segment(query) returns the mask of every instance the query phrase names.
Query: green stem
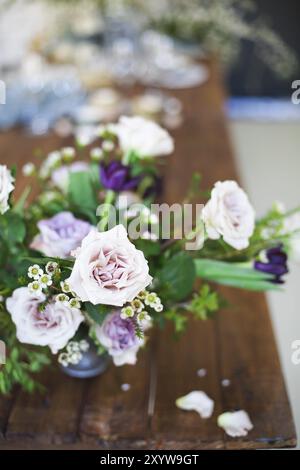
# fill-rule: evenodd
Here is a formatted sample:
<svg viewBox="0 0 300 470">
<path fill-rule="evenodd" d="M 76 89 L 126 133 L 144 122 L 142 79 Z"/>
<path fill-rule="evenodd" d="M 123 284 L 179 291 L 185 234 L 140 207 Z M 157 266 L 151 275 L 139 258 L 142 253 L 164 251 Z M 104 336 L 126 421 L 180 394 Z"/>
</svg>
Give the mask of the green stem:
<svg viewBox="0 0 300 470">
<path fill-rule="evenodd" d="M 31 191 L 31 187 L 30 186 L 26 186 L 23 192 L 18 200 L 15 204 L 13 210 L 14 212 L 23 214 L 22 213 L 23 209 L 24 211 L 24 206 L 29 195 Z"/>
<path fill-rule="evenodd" d="M 98 225 L 98 227 L 100 231 L 105 231 L 107 227 L 109 216 L 109 207 L 105 207 L 105 211 L 102 216 L 101 220 Z M 104 205 L 110 205 L 113 203 L 115 196 L 115 192 L 112 190 L 108 190 L 104 201 Z"/>
<path fill-rule="evenodd" d="M 127 166 L 130 164 L 131 157 L 132 153 L 133 152 L 129 151 L 125 153 L 123 157 L 122 163 Z"/>
</svg>

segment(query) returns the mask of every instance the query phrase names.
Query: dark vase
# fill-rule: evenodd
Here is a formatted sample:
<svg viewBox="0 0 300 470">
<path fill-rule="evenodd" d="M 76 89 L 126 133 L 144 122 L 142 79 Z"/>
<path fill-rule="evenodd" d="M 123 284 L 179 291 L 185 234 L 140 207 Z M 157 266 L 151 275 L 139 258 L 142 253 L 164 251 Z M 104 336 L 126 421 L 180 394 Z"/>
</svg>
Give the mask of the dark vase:
<svg viewBox="0 0 300 470">
<path fill-rule="evenodd" d="M 67 366 L 60 365 L 61 370 L 67 375 L 73 377 L 81 379 L 85 379 L 94 377 L 99 375 L 103 373 L 107 368 L 109 364 L 109 355 L 106 353 L 100 355 L 97 353 L 97 349 L 93 342 L 88 338 L 85 339 L 89 342 L 89 347 L 88 351 L 82 353 L 82 358 L 78 364 L 70 364 Z"/>
</svg>

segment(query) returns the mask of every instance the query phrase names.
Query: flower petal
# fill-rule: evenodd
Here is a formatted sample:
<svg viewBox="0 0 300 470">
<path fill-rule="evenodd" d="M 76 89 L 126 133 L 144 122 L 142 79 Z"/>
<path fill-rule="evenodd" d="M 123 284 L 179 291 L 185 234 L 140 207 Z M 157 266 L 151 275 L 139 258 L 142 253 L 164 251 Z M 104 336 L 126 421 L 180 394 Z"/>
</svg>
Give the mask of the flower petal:
<svg viewBox="0 0 300 470">
<path fill-rule="evenodd" d="M 229 436 L 233 437 L 246 436 L 249 431 L 253 429 L 253 425 L 251 421 L 247 412 L 243 410 L 232 412 L 226 412 L 218 416 L 218 426 L 224 429 L 224 430 Z"/>
<path fill-rule="evenodd" d="M 214 401 L 207 396 L 205 392 L 201 391 L 193 391 L 188 394 L 184 396 L 177 399 L 176 404 L 177 407 L 183 410 L 193 410 L 199 413 L 202 418 L 208 418 L 212 415 L 214 407 Z"/>
</svg>

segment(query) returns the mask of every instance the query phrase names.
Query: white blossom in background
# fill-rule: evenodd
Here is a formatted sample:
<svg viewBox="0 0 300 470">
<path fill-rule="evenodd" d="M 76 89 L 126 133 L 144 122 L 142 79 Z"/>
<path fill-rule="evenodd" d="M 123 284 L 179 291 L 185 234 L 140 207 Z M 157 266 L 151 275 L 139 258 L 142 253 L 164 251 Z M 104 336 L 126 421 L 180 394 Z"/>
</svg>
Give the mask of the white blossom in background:
<svg viewBox="0 0 300 470">
<path fill-rule="evenodd" d="M 62 159 L 67 162 L 69 162 L 73 160 L 75 158 L 76 152 L 74 147 L 65 147 L 61 149 L 61 151 Z"/>
<path fill-rule="evenodd" d="M 247 435 L 249 431 L 253 430 L 253 425 L 247 412 L 243 410 L 232 412 L 226 412 L 218 416 L 218 426 L 222 428 L 230 437 L 243 437 Z"/>
<path fill-rule="evenodd" d="M 90 157 L 92 161 L 97 162 L 101 161 L 104 157 L 104 155 L 103 150 L 99 147 L 94 147 L 90 152 Z"/>
<path fill-rule="evenodd" d="M 47 179 L 51 174 L 53 170 L 59 166 L 60 166 L 62 159 L 62 155 L 60 151 L 52 151 L 54 152 L 50 152 L 41 165 L 39 171 L 39 176 L 43 179 Z"/>
<path fill-rule="evenodd" d="M 213 412 L 214 406 L 214 401 L 208 397 L 206 393 L 202 391 L 192 391 L 186 395 L 177 399 L 176 402 L 176 406 L 182 410 L 191 411 L 195 411 L 199 414 L 201 418 L 210 418 Z"/>
<path fill-rule="evenodd" d="M 30 176 L 34 175 L 36 168 L 34 164 L 35 163 L 29 162 L 22 167 L 22 171 L 23 175 L 27 177 Z"/>
<path fill-rule="evenodd" d="M 114 132 L 118 137 L 121 148 L 124 153 L 135 151 L 140 158 L 153 157 L 165 155 L 172 153 L 174 149 L 174 143 L 172 138 L 167 131 L 154 122 L 141 117 L 132 117 L 122 116 L 117 124 L 110 126 L 110 130 Z"/>
</svg>

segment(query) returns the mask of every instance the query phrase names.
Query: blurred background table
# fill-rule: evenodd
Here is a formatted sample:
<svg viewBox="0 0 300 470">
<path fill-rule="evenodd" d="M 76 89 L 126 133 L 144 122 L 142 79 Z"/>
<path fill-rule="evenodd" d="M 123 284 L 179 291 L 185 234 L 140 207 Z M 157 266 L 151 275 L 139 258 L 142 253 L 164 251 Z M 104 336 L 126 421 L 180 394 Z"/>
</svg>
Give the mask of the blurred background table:
<svg viewBox="0 0 300 470">
<path fill-rule="evenodd" d="M 0 399 L 0 448 L 60 448 L 179 449 L 268 448 L 291 447 L 296 444 L 296 436 L 264 295 L 222 287 L 222 292 L 232 306 L 219 313 L 214 319 L 204 322 L 190 322 L 187 334 L 178 340 L 173 340 L 171 328 L 153 333 L 147 348 L 141 352 L 136 366 L 110 367 L 103 376 L 85 381 L 68 378 L 55 369 L 46 372 L 42 379 L 48 389 L 45 395 L 27 395 L 17 389 L 12 396 Z M 181 200 L 187 188 L 190 175 L 196 170 L 202 172 L 205 188 L 219 179 L 238 178 L 223 112 L 224 95 L 216 65 L 210 65 L 210 80 L 201 87 L 178 91 L 174 93 L 183 103 L 185 118 L 183 125 L 174 132 L 176 151 L 168 161 L 165 170 L 164 201 L 171 202 Z M 0 135 L 0 162 L 20 167 L 29 159 L 37 147 L 45 153 L 69 142 L 53 135 L 32 138 L 17 129 Z M 235 409 L 246 409 L 255 427 L 245 438 L 231 439 L 216 424 L 218 414 Z M 203 420 L 194 412 L 183 412 L 175 407 L 176 398 L 196 389 L 205 391 L 216 402 L 212 419 Z M 206 369 L 206 375 L 200 378 L 196 371 L 201 368 Z M 125 383 L 130 384 L 130 390 L 123 392 L 120 386 Z M 231 384 L 225 388 L 222 384 L 223 379 L 228 379 Z M 18 192 L 26 182 L 19 181 Z"/>
</svg>

